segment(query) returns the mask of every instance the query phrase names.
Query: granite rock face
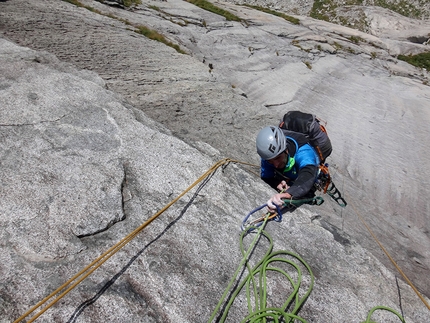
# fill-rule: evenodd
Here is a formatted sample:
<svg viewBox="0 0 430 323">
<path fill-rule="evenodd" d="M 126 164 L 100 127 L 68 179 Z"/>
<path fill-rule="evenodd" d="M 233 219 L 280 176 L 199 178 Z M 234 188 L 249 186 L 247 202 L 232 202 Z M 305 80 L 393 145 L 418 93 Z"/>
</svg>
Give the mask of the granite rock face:
<svg viewBox="0 0 430 323">
<path fill-rule="evenodd" d="M 267 227 L 277 250 L 288 250 L 302 256 L 315 273 L 315 287 L 299 315 L 309 322 L 360 322 L 374 305 L 385 305 L 403 312 L 408 322 L 428 322 L 430 312 L 403 280 L 358 219 L 361 215 L 422 294 L 429 295 L 430 237 L 428 196 L 430 187 L 426 177 L 430 90 L 427 71 L 417 69 L 395 58 L 396 53 L 428 51 L 428 45 L 413 43 L 406 38 L 390 39 L 303 17 L 297 26 L 275 17 L 229 3 L 217 3 L 246 20 L 247 24 L 232 22 L 182 1 L 150 1 L 130 11 L 92 1 L 81 1 L 99 11 L 93 12 L 62 1 L 49 0 L 29 2 L 19 0 L 0 2 L 1 40 L 0 53 L 1 209 L 1 322 L 11 322 L 170 202 L 223 156 L 257 164 L 254 139 L 261 127 L 278 122 L 283 113 L 294 108 L 314 113 L 326 121 L 335 149 L 329 161 L 334 181 L 349 203 L 344 210 L 324 195 L 326 202 L 320 207 L 305 206 L 284 215 L 282 222 L 271 222 Z M 239 226 L 246 213 L 265 202 L 273 192 L 255 175 L 259 169 L 232 163 L 195 188 L 154 221 L 133 240 L 38 320 L 46 322 L 207 322 L 242 257 L 239 246 Z M 174 49 L 133 32 L 136 25 L 146 25 L 166 35 L 190 54 L 178 54 Z M 280 298 L 275 292 L 287 293 L 288 283 L 274 276 L 269 293 L 276 307 Z M 227 320 L 238 323 L 246 315 L 243 298 L 239 298 Z M 382 322 L 399 321 L 384 312 Z M 255 256 L 261 254 L 268 244 L 262 241 Z M 310 283 L 306 275 L 303 288 Z"/>
<path fill-rule="evenodd" d="M 290 0 L 286 1 L 276 0 L 229 0 L 225 2 L 237 4 L 243 4 L 268 8 L 289 14 L 305 16 L 319 16 L 328 21 L 348 26 L 355 29 L 363 27 L 368 27 L 368 17 L 367 10 L 375 10 L 382 15 L 386 8 L 404 17 L 412 18 L 418 20 L 425 20 L 430 18 L 430 3 L 425 0 L 407 0 L 403 1 L 389 0 L 375 1 L 377 0 L 351 0 L 347 1 L 339 0 L 318 1 L 310 0 Z"/>
</svg>

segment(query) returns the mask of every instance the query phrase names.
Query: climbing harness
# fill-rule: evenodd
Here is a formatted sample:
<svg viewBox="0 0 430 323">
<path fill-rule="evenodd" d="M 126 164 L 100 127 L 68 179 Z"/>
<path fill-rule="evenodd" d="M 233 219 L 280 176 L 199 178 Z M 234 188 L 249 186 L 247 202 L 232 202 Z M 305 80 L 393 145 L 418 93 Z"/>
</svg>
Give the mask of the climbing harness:
<svg viewBox="0 0 430 323">
<path fill-rule="evenodd" d="M 319 165 L 318 176 L 317 174 L 317 179 L 314 185 L 318 190 L 324 192 L 322 193 L 326 193 L 328 188 L 331 183 L 331 176 L 328 169 L 329 165 L 327 163 L 323 165 Z"/>
</svg>

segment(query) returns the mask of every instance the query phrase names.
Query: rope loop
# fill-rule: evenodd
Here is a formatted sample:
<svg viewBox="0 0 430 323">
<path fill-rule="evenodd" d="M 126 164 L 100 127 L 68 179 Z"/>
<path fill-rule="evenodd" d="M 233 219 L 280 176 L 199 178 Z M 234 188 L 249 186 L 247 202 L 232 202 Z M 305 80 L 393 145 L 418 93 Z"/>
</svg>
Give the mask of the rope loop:
<svg viewBox="0 0 430 323">
<path fill-rule="evenodd" d="M 240 323 L 256 323 L 267 322 L 267 319 L 274 322 L 279 322 L 283 318 L 283 322 L 292 322 L 292 320 L 298 320 L 303 323 L 307 322 L 297 315 L 312 291 L 314 284 L 314 276 L 310 267 L 301 257 L 291 252 L 283 250 L 273 252 L 273 241 L 262 225 L 246 251 L 243 242 L 249 231 L 243 231 L 240 238 L 240 249 L 243 256 L 241 263 L 237 269 L 212 315 L 208 322 L 212 322 L 222 305 L 226 296 L 229 291 L 231 296 L 223 308 L 223 312 L 219 314 L 217 321 L 221 323 L 225 322 L 229 311 L 235 300 L 245 286 L 245 290 L 249 314 Z M 290 295 L 279 308 L 272 307 L 268 307 L 267 272 L 274 272 L 282 275 L 289 284 Z M 265 237 L 269 243 L 267 250 L 259 262 L 252 267 L 250 263 L 251 256 L 261 236 Z M 245 265 L 248 271 L 248 275 L 241 281 L 236 282 L 239 272 Z M 306 273 L 307 290 L 303 291 L 303 278 Z M 236 283 L 236 287 L 232 290 L 232 286 Z M 264 225 L 268 222 L 266 218 Z"/>
<path fill-rule="evenodd" d="M 367 320 L 361 323 L 377 323 L 371 320 L 371 318 L 372 314 L 377 310 L 384 310 L 390 312 L 394 314 L 399 318 L 402 323 L 406 323 L 404 318 L 403 318 L 401 314 L 400 314 L 396 311 L 388 307 L 382 306 L 376 306 L 370 310 L 366 319 Z"/>
</svg>

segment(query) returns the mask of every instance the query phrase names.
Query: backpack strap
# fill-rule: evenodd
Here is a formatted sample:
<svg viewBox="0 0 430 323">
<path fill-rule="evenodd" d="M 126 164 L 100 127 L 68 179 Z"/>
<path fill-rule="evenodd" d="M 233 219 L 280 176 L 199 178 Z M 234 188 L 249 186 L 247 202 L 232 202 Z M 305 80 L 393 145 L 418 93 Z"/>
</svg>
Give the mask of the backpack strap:
<svg viewBox="0 0 430 323">
<path fill-rule="evenodd" d="M 322 152 L 319 146 L 315 144 L 313 145 L 311 145 L 315 148 L 318 155 L 320 161 L 320 165 L 324 165 L 324 160 Z"/>
<path fill-rule="evenodd" d="M 293 143 L 295 144 L 296 150 L 296 154 L 297 152 L 299 149 L 299 148 L 298 144 L 296 140 L 289 136 L 286 136 L 286 138 L 292 141 L 293 141 Z"/>
</svg>

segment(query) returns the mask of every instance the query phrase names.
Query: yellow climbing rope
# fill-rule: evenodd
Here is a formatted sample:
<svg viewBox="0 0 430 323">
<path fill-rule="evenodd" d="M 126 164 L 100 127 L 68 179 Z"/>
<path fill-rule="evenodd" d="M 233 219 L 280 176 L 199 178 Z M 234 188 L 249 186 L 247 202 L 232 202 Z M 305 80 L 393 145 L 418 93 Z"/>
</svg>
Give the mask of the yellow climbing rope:
<svg viewBox="0 0 430 323">
<path fill-rule="evenodd" d="M 424 298 L 402 270 L 397 264 L 390 254 L 389 253 L 378 239 L 364 219 L 352 203 L 351 207 L 352 206 L 355 212 L 359 218 L 360 220 L 369 232 L 377 243 L 381 249 L 386 255 L 401 275 L 414 291 L 427 308 L 430 310 L 430 306 L 429 304 Z"/>
<path fill-rule="evenodd" d="M 45 312 L 85 279 L 117 252 L 134 238 L 146 227 L 193 188 L 221 166 L 225 166 L 230 163 L 238 163 L 250 166 L 256 166 L 252 164 L 226 158 L 217 162 L 177 197 L 169 203 L 145 222 L 101 255 L 62 285 L 18 318 L 14 323 L 20 322 L 45 304 L 50 301 L 48 304 L 31 318 L 26 322 L 28 323 L 32 322 Z"/>
<path fill-rule="evenodd" d="M 211 167 L 192 184 L 178 196 L 150 218 L 129 234 L 101 255 L 58 288 L 31 308 L 20 317 L 13 322 L 18 323 L 25 319 L 31 314 L 40 309 L 35 315 L 26 322 L 31 323 L 39 317 L 90 275 L 117 252 L 134 238 L 145 228 L 193 188 L 218 169 L 219 167 L 226 166 L 230 163 L 235 163 L 255 167 L 256 165 L 227 158 L 225 158 L 217 162 Z M 417 294 L 426 306 L 430 309 L 428 304 L 411 282 L 396 264 L 393 259 L 378 240 L 368 226 L 360 216 L 360 219 L 372 235 L 382 249 L 393 263 L 397 269 Z M 46 306 L 42 308 L 43 305 L 47 305 Z"/>
</svg>

